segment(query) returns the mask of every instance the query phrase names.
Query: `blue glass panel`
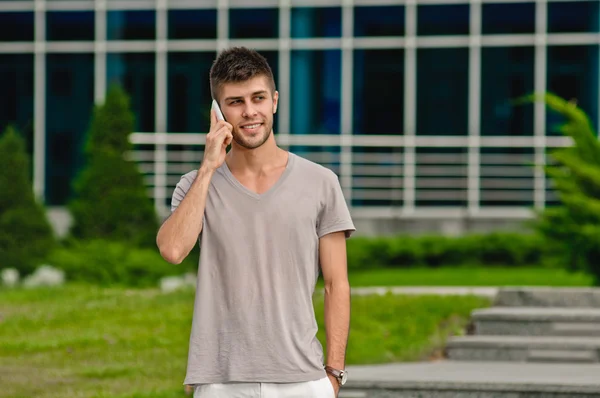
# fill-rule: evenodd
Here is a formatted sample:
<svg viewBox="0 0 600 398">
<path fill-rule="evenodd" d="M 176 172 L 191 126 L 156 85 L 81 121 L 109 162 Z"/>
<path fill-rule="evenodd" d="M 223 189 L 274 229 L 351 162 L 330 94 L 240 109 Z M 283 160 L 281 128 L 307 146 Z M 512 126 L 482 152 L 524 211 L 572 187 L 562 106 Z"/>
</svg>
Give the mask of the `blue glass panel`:
<svg viewBox="0 0 600 398">
<path fill-rule="evenodd" d="M 296 50 L 291 53 L 291 87 L 290 91 L 291 103 L 291 134 L 340 134 L 341 80 L 341 51 L 335 50 L 318 51 L 314 50 Z"/>
<path fill-rule="evenodd" d="M 34 58 L 33 54 L 0 54 L 0 86 L 2 94 L 0 97 L 0 134 L 4 131 L 9 124 L 17 127 L 27 140 L 27 146 L 30 153 L 32 153 L 33 143 L 33 127 L 34 97 Z"/>
<path fill-rule="evenodd" d="M 168 10 L 168 37 L 171 39 L 213 39 L 217 37 L 217 11 L 213 9 L 187 10 L 177 10 Z"/>
<path fill-rule="evenodd" d="M 466 206 L 468 197 L 467 190 L 467 173 L 468 149 L 464 147 L 416 147 L 416 167 L 415 171 L 416 179 L 415 206 L 446 207 Z"/>
<path fill-rule="evenodd" d="M 107 40 L 151 40 L 155 39 L 155 34 L 156 14 L 154 10 L 135 11 L 130 10 L 126 11 L 107 11 Z"/>
<path fill-rule="evenodd" d="M 34 12 L 0 12 L 0 41 L 34 41 Z"/>
<path fill-rule="evenodd" d="M 548 90 L 566 99 L 576 101 L 577 105 L 590 116 L 597 132 L 598 126 L 598 94 L 600 68 L 599 62 L 598 45 L 582 46 L 549 46 L 547 56 L 548 61 L 547 70 L 547 84 Z M 563 119 L 553 112 L 547 110 L 547 134 L 552 135 L 562 135 L 556 131 L 556 123 L 563 123 Z"/>
<path fill-rule="evenodd" d="M 354 10 L 354 34 L 356 37 L 375 36 L 403 36 L 405 33 L 405 10 L 404 6 L 357 6 Z"/>
<path fill-rule="evenodd" d="M 319 164 L 331 170 L 339 176 L 340 174 L 340 146 L 318 146 L 308 145 L 304 146 L 296 145 L 290 145 L 289 150 L 293 153 Z"/>
<path fill-rule="evenodd" d="M 300 7 L 291 9 L 291 34 L 293 38 L 328 37 L 341 37 L 341 16 L 342 12 L 340 7 Z"/>
<path fill-rule="evenodd" d="M 107 82 L 109 85 L 115 82 L 122 85 L 129 94 L 131 98 L 132 109 L 135 114 L 135 130 L 139 132 L 154 132 L 155 98 L 155 53 L 109 53 L 107 56 Z"/>
<path fill-rule="evenodd" d="M 260 54 L 264 56 L 271 68 L 277 88 L 279 83 L 279 51 L 260 51 Z M 278 123 L 279 113 L 276 113 L 274 116 L 273 126 L 274 132 L 278 132 Z"/>
<path fill-rule="evenodd" d="M 168 99 L 167 103 L 168 113 L 167 128 L 169 132 L 207 132 L 210 125 L 210 113 L 211 97 L 209 77 L 210 69 L 216 53 L 210 52 L 193 53 L 185 52 L 180 53 L 169 53 L 168 58 Z"/>
<path fill-rule="evenodd" d="M 535 3 L 530 2 L 524 3 L 500 3 L 482 4 L 482 34 L 526 34 L 535 32 Z"/>
<path fill-rule="evenodd" d="M 445 4 L 443 5 L 420 5 L 417 9 L 417 35 L 468 35 L 470 30 L 470 8 L 468 4 Z"/>
<path fill-rule="evenodd" d="M 229 9 L 229 32 L 230 38 L 242 39 L 243 38 L 277 38 L 279 34 L 279 10 L 276 8 L 263 8 L 249 9 L 246 8 L 242 9 Z"/>
<path fill-rule="evenodd" d="M 353 146 L 352 151 L 352 175 L 352 206 L 403 206 L 403 147 L 365 147 Z"/>
<path fill-rule="evenodd" d="M 95 22 L 94 11 L 48 11 L 46 14 L 46 30 L 47 40 L 52 41 L 93 41 L 95 36 Z"/>
<path fill-rule="evenodd" d="M 530 165 L 535 162 L 534 148 L 494 147 L 492 148 L 480 148 L 480 206 L 493 206 L 532 207 L 534 203 L 534 180 L 535 168 Z M 498 173 L 499 168 L 504 168 L 504 173 Z"/>
<path fill-rule="evenodd" d="M 442 49 L 417 49 L 417 135 L 468 135 L 468 94 L 469 52 L 468 48 L 446 48 Z"/>
<path fill-rule="evenodd" d="M 493 47 L 482 49 L 481 130 L 481 135 L 533 135 L 533 106 L 512 106 L 511 101 L 518 97 L 532 93 L 534 89 L 534 47 Z"/>
<path fill-rule="evenodd" d="M 599 32 L 600 16 L 600 2 L 597 0 L 592 1 L 574 1 L 548 2 L 548 32 L 552 33 L 565 32 Z"/>
<path fill-rule="evenodd" d="M 403 134 L 404 124 L 404 49 L 392 49 L 388 50 L 354 50 L 354 90 L 353 94 L 354 102 L 353 128 L 354 134 Z"/>
<path fill-rule="evenodd" d="M 94 97 L 94 54 L 48 54 L 46 61 L 46 77 L 47 81 L 46 100 L 46 202 L 52 205 L 65 205 L 71 194 L 71 182 L 84 163 L 83 149 L 93 107 Z"/>
</svg>

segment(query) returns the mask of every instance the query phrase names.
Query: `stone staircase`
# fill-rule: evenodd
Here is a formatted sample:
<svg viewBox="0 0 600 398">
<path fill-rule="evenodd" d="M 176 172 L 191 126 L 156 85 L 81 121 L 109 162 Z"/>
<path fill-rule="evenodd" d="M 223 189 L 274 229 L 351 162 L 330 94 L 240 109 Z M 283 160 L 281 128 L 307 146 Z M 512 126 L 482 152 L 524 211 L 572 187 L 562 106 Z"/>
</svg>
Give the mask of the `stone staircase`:
<svg viewBox="0 0 600 398">
<path fill-rule="evenodd" d="M 503 289 L 498 293 L 493 307 L 472 312 L 473 334 L 462 337 L 454 337 L 449 340 L 446 349 L 447 356 L 450 360 L 463 361 L 506 361 L 548 363 L 600 363 L 600 292 L 594 289 L 540 289 Z"/>
<path fill-rule="evenodd" d="M 499 289 L 492 307 L 473 311 L 472 323 L 466 336 L 452 338 L 447 342 L 445 359 L 440 361 L 357 366 L 349 366 L 349 381 L 339 394 L 339 398 L 600 398 L 600 289 L 515 288 L 511 289 Z"/>
</svg>

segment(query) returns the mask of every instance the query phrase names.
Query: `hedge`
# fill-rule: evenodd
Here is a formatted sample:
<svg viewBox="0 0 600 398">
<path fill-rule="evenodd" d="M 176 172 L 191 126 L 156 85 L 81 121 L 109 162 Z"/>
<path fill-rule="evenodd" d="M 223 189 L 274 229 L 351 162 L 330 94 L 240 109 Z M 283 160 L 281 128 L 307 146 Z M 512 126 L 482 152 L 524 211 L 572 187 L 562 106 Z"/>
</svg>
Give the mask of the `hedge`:
<svg viewBox="0 0 600 398">
<path fill-rule="evenodd" d="M 427 235 L 418 236 L 402 235 L 397 236 L 372 238 L 364 237 L 353 237 L 347 241 L 348 267 L 351 270 L 387 267 L 429 267 L 470 265 L 475 266 L 526 266 L 547 264 L 550 252 L 543 239 L 536 235 L 506 232 L 494 232 L 486 234 L 472 234 L 454 237 Z"/>
</svg>

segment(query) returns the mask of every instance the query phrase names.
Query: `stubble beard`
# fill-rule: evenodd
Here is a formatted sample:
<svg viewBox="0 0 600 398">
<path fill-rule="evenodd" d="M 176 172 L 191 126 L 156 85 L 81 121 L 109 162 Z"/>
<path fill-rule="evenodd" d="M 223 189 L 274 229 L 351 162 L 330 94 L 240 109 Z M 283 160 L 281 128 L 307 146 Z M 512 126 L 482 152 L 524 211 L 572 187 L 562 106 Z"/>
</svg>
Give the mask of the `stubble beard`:
<svg viewBox="0 0 600 398">
<path fill-rule="evenodd" d="M 255 149 L 263 145 L 267 141 L 270 136 L 272 132 L 273 122 L 265 121 L 263 126 L 265 129 L 262 138 L 255 142 L 256 136 L 250 138 L 250 140 L 238 129 L 234 127 L 233 134 L 233 140 L 239 145 L 247 149 Z"/>
</svg>

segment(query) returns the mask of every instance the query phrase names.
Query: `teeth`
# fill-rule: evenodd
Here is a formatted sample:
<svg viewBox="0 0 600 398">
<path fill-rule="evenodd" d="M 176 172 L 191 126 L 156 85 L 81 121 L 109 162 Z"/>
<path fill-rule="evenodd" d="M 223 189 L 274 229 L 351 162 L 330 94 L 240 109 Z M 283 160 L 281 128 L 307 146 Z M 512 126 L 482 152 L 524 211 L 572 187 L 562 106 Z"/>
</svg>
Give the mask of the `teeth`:
<svg viewBox="0 0 600 398">
<path fill-rule="evenodd" d="M 255 125 L 251 125 L 243 126 L 243 128 L 249 129 L 253 129 L 258 127 L 261 125 L 259 124 L 253 124 Z"/>
</svg>

